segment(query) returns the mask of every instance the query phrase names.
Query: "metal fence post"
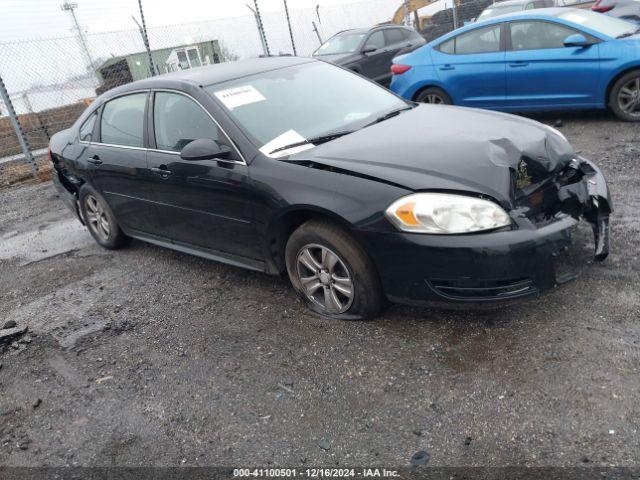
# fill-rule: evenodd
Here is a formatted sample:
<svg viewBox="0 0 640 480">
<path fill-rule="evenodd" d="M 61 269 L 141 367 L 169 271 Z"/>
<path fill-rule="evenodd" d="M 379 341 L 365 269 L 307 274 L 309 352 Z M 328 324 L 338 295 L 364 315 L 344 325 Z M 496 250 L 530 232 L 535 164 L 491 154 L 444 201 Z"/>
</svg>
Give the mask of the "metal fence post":
<svg viewBox="0 0 640 480">
<path fill-rule="evenodd" d="M 263 39 L 266 52 L 267 55 L 270 55 L 270 52 L 266 36 L 259 9 L 257 0 L 254 0 L 254 3 L 256 15 L 256 19 L 258 23 L 258 28 L 260 32 L 262 39 Z"/>
<path fill-rule="evenodd" d="M 458 28 L 458 22 L 457 7 L 456 0 L 453 0 L 452 5 L 453 24 L 454 30 Z"/>
<path fill-rule="evenodd" d="M 145 46 L 148 56 L 150 70 L 151 76 L 155 76 L 156 73 L 150 48 L 145 21 L 142 4 L 142 0 L 138 0 L 141 19 L 142 25 L 141 29 L 141 33 L 143 33 L 143 42 Z"/>
<path fill-rule="evenodd" d="M 295 56 L 297 55 L 295 43 L 294 38 L 292 31 L 291 23 L 288 9 L 287 0 L 282 0 L 284 1 L 284 5 L 287 22 L 290 35 L 293 52 L 294 57 Z"/>
<path fill-rule="evenodd" d="M 315 32 L 316 35 L 321 46 L 323 43 L 323 41 L 320 34 L 318 29 L 315 23 L 315 21 L 312 21 L 312 25 L 313 27 L 312 31 Z"/>
<path fill-rule="evenodd" d="M 7 110 L 12 125 L 14 129 L 24 155 L 31 168 L 34 175 L 34 177 L 37 173 L 38 168 L 29 146 L 28 142 L 22 130 L 19 120 L 2 79 L 0 76 L 0 97 L 3 101 Z"/>
</svg>

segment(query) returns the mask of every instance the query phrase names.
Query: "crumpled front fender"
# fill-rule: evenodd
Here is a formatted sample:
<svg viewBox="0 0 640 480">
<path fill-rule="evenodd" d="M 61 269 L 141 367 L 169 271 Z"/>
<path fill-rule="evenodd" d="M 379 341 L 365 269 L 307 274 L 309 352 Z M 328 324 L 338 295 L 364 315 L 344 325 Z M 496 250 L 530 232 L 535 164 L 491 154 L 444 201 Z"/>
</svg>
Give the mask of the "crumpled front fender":
<svg viewBox="0 0 640 480">
<path fill-rule="evenodd" d="M 579 182 L 569 184 L 558 187 L 558 198 L 562 203 L 562 210 L 576 218 L 583 217 L 591 224 L 594 235 L 595 248 L 594 257 L 595 261 L 602 261 L 608 256 L 610 239 L 609 216 L 613 212 L 611 196 L 604 176 L 598 167 L 590 161 L 579 156 L 571 162 L 567 167 L 581 172 L 583 176 Z"/>
</svg>

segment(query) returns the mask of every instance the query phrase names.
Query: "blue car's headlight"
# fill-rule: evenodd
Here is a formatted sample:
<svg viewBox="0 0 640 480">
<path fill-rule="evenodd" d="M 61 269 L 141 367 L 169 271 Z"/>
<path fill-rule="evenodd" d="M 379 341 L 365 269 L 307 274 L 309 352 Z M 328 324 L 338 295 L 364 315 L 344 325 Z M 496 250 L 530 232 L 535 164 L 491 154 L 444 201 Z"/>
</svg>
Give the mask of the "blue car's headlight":
<svg viewBox="0 0 640 480">
<path fill-rule="evenodd" d="M 398 228 L 403 231 L 408 232 L 438 234 L 457 234 L 489 230 L 510 225 L 511 220 L 508 214 L 497 204 L 491 201 L 475 197 L 455 194 L 431 193 L 418 193 L 400 198 L 388 207 L 384 215 Z"/>
</svg>

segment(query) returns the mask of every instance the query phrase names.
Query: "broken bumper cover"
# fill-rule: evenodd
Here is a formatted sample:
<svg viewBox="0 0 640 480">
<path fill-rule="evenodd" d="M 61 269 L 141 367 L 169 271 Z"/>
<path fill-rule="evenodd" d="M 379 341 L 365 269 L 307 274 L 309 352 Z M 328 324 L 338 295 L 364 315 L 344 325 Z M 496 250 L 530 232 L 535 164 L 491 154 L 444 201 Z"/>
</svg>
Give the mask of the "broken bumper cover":
<svg viewBox="0 0 640 480">
<path fill-rule="evenodd" d="M 58 171 L 53 168 L 52 181 L 60 197 L 66 206 L 73 212 L 84 226 L 84 222 L 81 217 L 78 205 L 77 197 L 66 188 L 62 183 L 60 179 Z"/>
<path fill-rule="evenodd" d="M 495 302 L 534 296 L 572 279 L 576 275 L 561 273 L 557 267 L 557 257 L 573 243 L 572 235 L 579 218 L 583 218 L 593 226 L 595 242 L 594 258 L 601 261 L 607 256 L 609 245 L 609 217 L 611 202 L 606 181 L 595 165 L 584 159 L 577 159 L 572 168 L 582 168 L 586 172 L 581 181 L 557 190 L 564 209 L 551 220 L 542 225 L 533 223 L 525 216 L 511 213 L 516 228 L 485 233 L 458 235 L 433 235 L 402 233 L 363 233 L 378 269 L 385 294 L 392 302 L 418 305 L 436 302 Z"/>
</svg>

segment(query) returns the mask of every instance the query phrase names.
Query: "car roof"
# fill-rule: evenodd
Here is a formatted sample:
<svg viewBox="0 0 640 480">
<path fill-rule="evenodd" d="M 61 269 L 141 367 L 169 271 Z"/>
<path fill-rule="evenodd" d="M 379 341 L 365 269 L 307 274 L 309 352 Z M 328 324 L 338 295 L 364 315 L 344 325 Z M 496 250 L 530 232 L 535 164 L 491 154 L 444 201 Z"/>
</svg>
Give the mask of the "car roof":
<svg viewBox="0 0 640 480">
<path fill-rule="evenodd" d="M 519 11 L 520 12 L 513 12 L 493 17 L 489 19 L 478 22 L 472 25 L 488 24 L 494 22 L 502 22 L 507 18 L 529 18 L 533 17 L 541 19 L 552 19 L 556 18 L 561 14 L 572 10 L 580 12 L 585 11 L 579 9 L 563 7 L 551 7 L 547 8 L 542 8 Z M 514 0 L 514 2 L 518 2 L 521 0 Z"/>
<path fill-rule="evenodd" d="M 584 10 L 574 8 L 562 7 L 553 7 L 549 8 L 544 8 L 520 11 L 497 16 L 470 24 L 452 31 L 433 40 L 426 45 L 432 47 L 456 36 L 462 33 L 486 26 L 512 20 L 524 20 L 528 19 L 545 20 L 557 20 L 561 23 L 571 22 L 569 20 L 557 18 L 562 14 L 573 11 L 578 12 L 584 12 Z M 597 35 L 601 38 L 602 34 Z"/>
<path fill-rule="evenodd" d="M 177 84 L 185 82 L 203 86 L 215 84 L 267 71 L 318 61 L 314 59 L 289 56 L 273 56 L 226 62 L 203 66 L 202 67 L 163 74 L 129 83 L 125 85 L 109 91 L 119 93 L 137 89 L 160 88 L 169 82 Z"/>
<path fill-rule="evenodd" d="M 493 17 L 470 24 L 451 32 L 447 35 L 454 36 L 462 32 L 475 29 L 480 26 L 488 25 L 496 23 L 501 23 L 506 20 L 515 19 L 529 19 L 531 18 L 545 20 L 554 20 L 562 14 L 572 11 L 580 12 L 584 12 L 584 10 L 574 8 L 560 7 L 551 7 L 549 8 L 543 8 L 519 11 Z"/>
<path fill-rule="evenodd" d="M 376 25 L 369 27 L 365 27 L 349 29 L 342 30 L 333 35 L 331 38 L 346 33 L 353 33 L 357 34 L 362 33 L 367 33 L 377 29 L 397 28 L 412 31 L 414 30 L 403 25 L 389 24 L 382 24 L 380 25 Z"/>
</svg>

